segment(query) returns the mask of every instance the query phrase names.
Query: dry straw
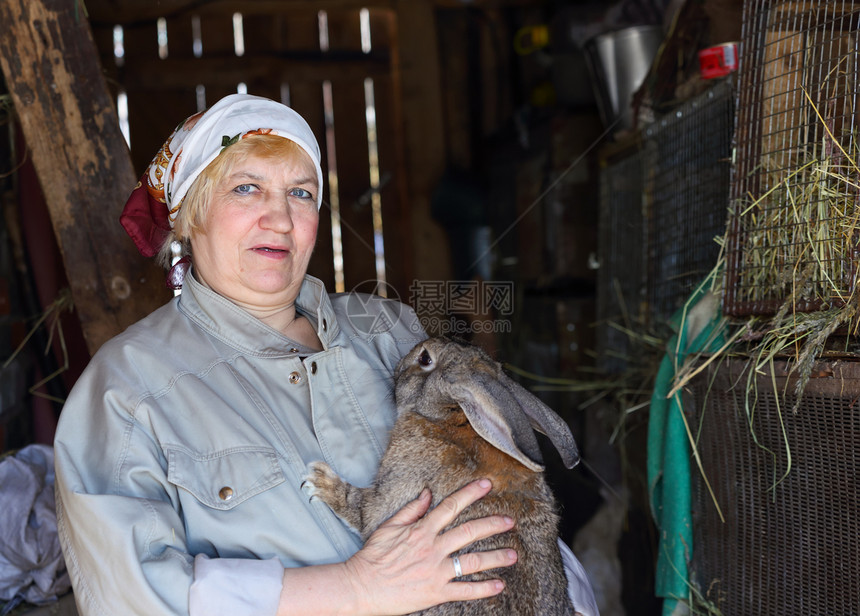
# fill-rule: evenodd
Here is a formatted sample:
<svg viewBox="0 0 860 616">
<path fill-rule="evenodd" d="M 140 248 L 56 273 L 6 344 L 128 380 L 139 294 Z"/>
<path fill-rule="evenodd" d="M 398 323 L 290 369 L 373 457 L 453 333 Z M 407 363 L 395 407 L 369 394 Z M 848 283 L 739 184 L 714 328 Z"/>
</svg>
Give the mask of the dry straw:
<svg viewBox="0 0 860 616">
<path fill-rule="evenodd" d="M 834 50 L 806 44 L 801 65 L 807 68 L 786 72 L 783 76 L 803 76 L 818 95 L 823 114 L 805 86 L 782 93 L 773 92 L 762 99 L 763 124 L 767 134 L 762 137 L 760 157 L 747 185 L 758 186 L 762 194 L 746 196 L 746 204 L 738 203 L 742 256 L 736 286 L 739 301 L 774 305 L 790 296 L 803 311 L 817 310 L 848 303 L 855 287 L 857 272 L 860 187 L 858 183 L 856 117 L 852 53 L 842 54 L 832 60 L 820 56 Z M 821 67 L 829 67 L 820 78 L 812 74 Z M 775 58 L 770 64 L 782 66 Z"/>
<path fill-rule="evenodd" d="M 857 203 L 860 193 L 856 173 L 857 148 L 855 139 L 850 140 L 853 154 L 849 156 L 841 147 L 836 151 L 828 144 L 839 143 L 828 134 L 809 155 L 811 159 L 797 167 L 761 196 L 753 200 L 741 213 L 743 239 L 742 262 L 738 278 L 738 296 L 743 301 L 767 302 L 791 296 L 797 305 L 808 305 L 823 308 L 848 302 L 856 284 L 860 214 Z"/>
</svg>

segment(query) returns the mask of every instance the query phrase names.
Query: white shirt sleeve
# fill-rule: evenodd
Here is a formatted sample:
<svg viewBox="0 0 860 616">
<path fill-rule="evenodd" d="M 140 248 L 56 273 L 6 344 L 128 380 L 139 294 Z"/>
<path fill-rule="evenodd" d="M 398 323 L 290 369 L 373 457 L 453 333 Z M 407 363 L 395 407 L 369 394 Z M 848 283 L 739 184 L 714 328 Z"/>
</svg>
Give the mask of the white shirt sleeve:
<svg viewBox="0 0 860 616">
<path fill-rule="evenodd" d="M 193 580 L 189 593 L 189 616 L 274 616 L 277 612 L 282 586 L 284 569 L 277 557 L 266 560 L 219 558 L 211 559 L 204 555 L 197 555 L 194 560 L 193 571 Z"/>
<path fill-rule="evenodd" d="M 599 616 L 599 612 L 591 584 L 584 569 L 572 551 L 560 538 L 558 542 L 568 583 L 568 593 L 577 616 Z"/>
<path fill-rule="evenodd" d="M 276 614 L 280 597 L 284 570 L 278 559 L 259 560 L 222 558 L 210 559 L 204 555 L 196 555 L 194 562 L 194 576 L 189 595 L 189 606 L 190 616 L 256 616 Z M 568 583 L 568 592 L 577 614 L 583 616 L 600 616 L 590 583 L 584 569 L 568 546 L 560 538 L 558 542 Z"/>
</svg>

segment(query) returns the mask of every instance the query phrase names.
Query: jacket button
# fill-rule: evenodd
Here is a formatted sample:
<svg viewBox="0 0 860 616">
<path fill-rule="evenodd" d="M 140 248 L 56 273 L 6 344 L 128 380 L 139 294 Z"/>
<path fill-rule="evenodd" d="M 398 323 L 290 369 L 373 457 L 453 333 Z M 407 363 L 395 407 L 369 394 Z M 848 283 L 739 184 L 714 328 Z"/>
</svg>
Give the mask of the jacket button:
<svg viewBox="0 0 860 616">
<path fill-rule="evenodd" d="M 291 349 L 290 347 L 290 352 L 293 353 L 298 353 L 300 349 L 293 347 Z"/>
<path fill-rule="evenodd" d="M 219 496 L 222 501 L 228 501 L 233 498 L 234 493 L 233 488 L 225 486 L 221 488 L 219 492 Z"/>
<path fill-rule="evenodd" d="M 327 320 L 325 319 L 323 319 L 322 323 L 322 327 L 323 331 L 327 331 Z"/>
<path fill-rule="evenodd" d="M 301 376 L 298 372 L 294 371 L 295 372 L 290 373 L 288 379 L 291 384 L 297 384 L 301 382 Z"/>
<path fill-rule="evenodd" d="M 315 361 L 311 363 L 311 372 L 312 374 L 316 374 L 317 370 L 317 365 Z"/>
</svg>

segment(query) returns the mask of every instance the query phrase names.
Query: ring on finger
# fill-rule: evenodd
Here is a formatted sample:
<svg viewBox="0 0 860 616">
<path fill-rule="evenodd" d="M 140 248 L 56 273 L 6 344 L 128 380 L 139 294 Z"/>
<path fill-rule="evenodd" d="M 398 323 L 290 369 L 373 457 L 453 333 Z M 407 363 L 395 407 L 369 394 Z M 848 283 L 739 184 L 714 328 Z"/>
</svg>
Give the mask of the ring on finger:
<svg viewBox="0 0 860 616">
<path fill-rule="evenodd" d="M 455 577 L 461 577 L 463 574 L 459 557 L 457 556 L 453 556 L 452 559 L 455 573 Z"/>
</svg>

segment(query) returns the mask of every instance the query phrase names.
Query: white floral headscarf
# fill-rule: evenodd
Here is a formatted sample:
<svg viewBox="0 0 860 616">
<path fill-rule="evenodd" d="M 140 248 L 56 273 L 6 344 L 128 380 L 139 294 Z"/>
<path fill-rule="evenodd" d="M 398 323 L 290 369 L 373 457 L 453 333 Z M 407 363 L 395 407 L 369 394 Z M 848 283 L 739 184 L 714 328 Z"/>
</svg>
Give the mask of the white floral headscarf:
<svg viewBox="0 0 860 616">
<path fill-rule="evenodd" d="M 152 257 L 157 253 L 174 222 L 189 189 L 200 174 L 225 148 L 250 134 L 269 134 L 284 137 L 294 142 L 308 154 L 315 166 L 318 180 L 317 207 L 322 203 L 322 174 L 319 145 L 307 122 L 291 108 L 270 99 L 244 94 L 233 94 L 223 98 L 207 110 L 191 116 L 177 127 L 153 159 L 128 201 L 121 217 L 121 222 L 143 255 Z"/>
</svg>

